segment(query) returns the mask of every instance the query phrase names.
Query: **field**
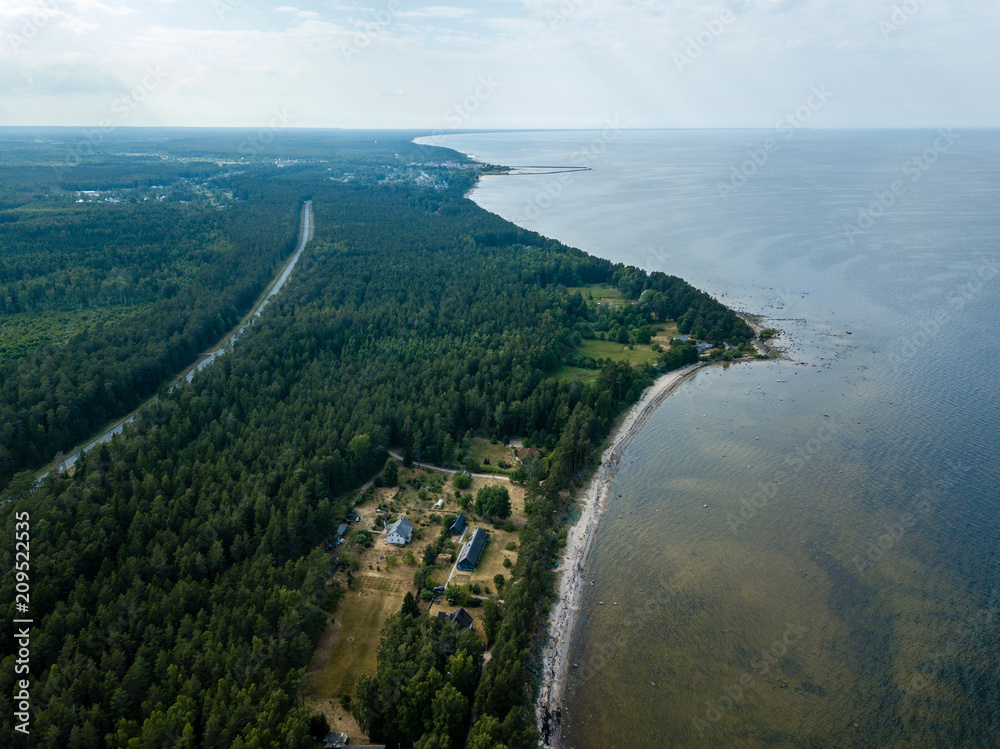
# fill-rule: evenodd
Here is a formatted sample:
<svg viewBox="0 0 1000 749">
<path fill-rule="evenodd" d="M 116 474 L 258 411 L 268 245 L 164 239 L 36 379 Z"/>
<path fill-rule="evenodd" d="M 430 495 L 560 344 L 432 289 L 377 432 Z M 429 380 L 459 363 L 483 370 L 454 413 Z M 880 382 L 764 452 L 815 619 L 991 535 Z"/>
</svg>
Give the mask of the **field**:
<svg viewBox="0 0 1000 749">
<path fill-rule="evenodd" d="M 494 444 L 485 439 L 475 438 L 470 441 L 469 452 L 469 457 L 485 468 L 483 472 L 490 472 L 491 467 L 496 469 L 499 461 L 504 461 L 511 465 L 513 457 L 511 450 L 508 446 L 501 444 Z M 488 460 L 488 464 L 483 461 Z"/>
<path fill-rule="evenodd" d="M 603 285 L 588 285 L 579 287 L 570 287 L 566 290 L 571 294 L 580 293 L 586 301 L 593 301 L 599 305 L 620 306 L 628 303 L 623 297 L 622 293 L 617 289 L 611 286 Z"/>
<path fill-rule="evenodd" d="M 353 717 L 338 701 L 344 692 L 353 695 L 356 678 L 361 673 L 375 674 L 377 649 L 384 620 L 400 608 L 406 592 L 417 593 L 413 580 L 425 548 L 439 536 L 443 515 L 460 513 L 450 475 L 425 469 L 400 469 L 398 486 L 372 489 L 354 509 L 361 521 L 352 524 L 345 543 L 332 552 L 343 560 L 355 558 L 357 569 L 352 571 L 353 588 L 346 589 L 335 614 L 328 616 L 328 624 L 308 668 L 311 679 L 306 699 L 310 709 L 325 713 L 333 730 L 346 732 L 354 742 L 365 740 Z M 509 542 L 518 543 L 516 529 L 509 533 L 480 522 L 466 512 L 470 525 L 465 535 L 466 541 L 475 527 L 480 524 L 491 534 L 478 569 L 473 573 L 456 573 L 451 584 L 467 585 L 478 584 L 484 595 L 495 590 L 494 575 L 501 573 L 508 577 L 509 570 L 502 565 L 505 556 L 516 562 L 516 552 L 504 549 Z M 403 548 L 385 542 L 383 521 L 376 510 L 387 510 L 393 520 L 403 514 L 414 524 L 414 539 Z M 481 487 L 495 483 L 506 485 L 511 493 L 512 522 L 517 528 L 525 524 L 523 488 L 498 479 L 475 478 L 466 493 L 475 494 Z M 444 585 L 453 567 L 447 545 L 432 576 L 435 585 Z M 453 612 L 459 608 L 439 599 L 432 603 L 420 602 L 432 617 L 439 611 Z M 360 530 L 371 531 L 375 542 L 367 549 L 355 543 Z M 480 609 L 467 607 L 475 620 L 476 632 L 483 633 Z M 346 588 L 346 572 L 336 574 L 335 581 Z M 509 459 L 510 449 L 478 440 L 491 448 L 502 448 Z M 444 499 L 444 506 L 439 510 L 433 505 Z M 454 537 L 454 552 L 461 550 Z"/>
<path fill-rule="evenodd" d="M 574 351 L 577 355 L 600 359 L 610 359 L 614 361 L 627 361 L 633 365 L 655 362 L 660 353 L 652 350 L 649 345 L 633 344 L 630 349 L 627 345 L 606 340 L 590 339 L 585 341 Z M 553 374 L 559 381 L 574 381 L 580 383 L 591 383 L 596 381 L 600 370 L 583 368 L 563 364 Z M 671 339 L 678 334 L 676 323 L 670 322 L 656 325 L 657 334 L 653 338 L 651 342 L 659 344 L 664 350 L 669 347 Z"/>
</svg>

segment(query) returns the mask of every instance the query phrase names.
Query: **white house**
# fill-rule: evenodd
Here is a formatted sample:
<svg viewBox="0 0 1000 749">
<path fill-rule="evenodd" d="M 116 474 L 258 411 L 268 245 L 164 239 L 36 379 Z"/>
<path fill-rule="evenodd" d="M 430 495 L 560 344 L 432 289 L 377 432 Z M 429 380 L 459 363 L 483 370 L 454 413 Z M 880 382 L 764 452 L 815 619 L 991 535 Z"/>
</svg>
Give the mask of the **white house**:
<svg viewBox="0 0 1000 749">
<path fill-rule="evenodd" d="M 403 516 L 388 526 L 386 530 L 386 539 L 387 543 L 401 546 L 410 542 L 412 538 L 412 523 Z"/>
</svg>

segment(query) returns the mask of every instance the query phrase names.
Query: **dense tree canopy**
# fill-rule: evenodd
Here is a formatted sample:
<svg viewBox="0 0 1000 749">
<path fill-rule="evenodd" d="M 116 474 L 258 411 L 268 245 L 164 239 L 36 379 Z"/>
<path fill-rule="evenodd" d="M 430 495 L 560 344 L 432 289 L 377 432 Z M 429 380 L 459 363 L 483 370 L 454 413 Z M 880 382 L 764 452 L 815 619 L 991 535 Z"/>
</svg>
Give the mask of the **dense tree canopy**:
<svg viewBox="0 0 1000 749">
<path fill-rule="evenodd" d="M 622 268 L 513 226 L 462 198 L 468 172 L 441 169 L 439 181 L 420 187 L 409 178 L 415 151 L 397 140 L 398 156 L 372 152 L 357 166 L 364 180 L 330 179 L 330 166 L 254 168 L 227 178 L 235 203 L 216 209 L 220 260 L 206 260 L 175 294 L 154 300 L 149 311 L 14 363 L 2 388 L 4 470 L 28 465 L 155 389 L 161 380 L 240 315 L 290 248 L 302 198 L 313 199 L 317 233 L 291 280 L 235 351 L 172 393 L 162 393 L 120 437 L 82 456 L 71 475 L 50 476 L 33 490 L 31 473 L 17 474 L 0 498 L 0 514 L 11 529 L 14 511 L 31 514 L 33 747 L 308 747 L 310 719 L 297 700 L 305 666 L 323 627 L 329 562 L 318 550 L 345 510 L 341 496 L 384 467 L 390 445 L 433 462 L 447 457 L 466 432 L 490 436 L 524 435 L 552 452 L 543 492 L 536 476 L 528 482 L 533 509 L 501 604 L 491 604 L 492 661 L 479 679 L 482 650 L 475 638 L 407 610 L 389 618 L 379 652 L 379 671 L 359 685 L 356 708 L 361 726 L 390 745 L 459 746 L 472 719 L 474 746 L 532 746 L 531 640 L 549 591 L 563 491 L 590 463 L 616 415 L 650 382 L 658 367 L 605 364 L 593 384 L 562 383 L 551 374 L 581 341 L 579 326 L 598 323 L 594 312 L 566 287 L 611 282 L 628 291 L 643 325 L 656 315 L 684 315 L 695 305 L 705 326 L 739 332 L 734 315 L 674 278 Z M 0 711 L 13 713 L 13 624 L 0 621 Z M 13 550 L 3 546 L 0 596 L 14 600 Z M 15 747 L 17 738 L 5 720 L 0 743 Z M 649 289 L 660 295 L 644 311 L 637 300 Z"/>
</svg>

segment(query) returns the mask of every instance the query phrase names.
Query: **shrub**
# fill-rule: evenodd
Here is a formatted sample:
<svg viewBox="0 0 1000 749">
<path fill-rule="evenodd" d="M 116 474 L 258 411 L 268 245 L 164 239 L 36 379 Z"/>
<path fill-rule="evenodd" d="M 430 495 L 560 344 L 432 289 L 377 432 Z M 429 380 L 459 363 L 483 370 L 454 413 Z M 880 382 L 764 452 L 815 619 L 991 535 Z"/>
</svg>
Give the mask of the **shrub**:
<svg viewBox="0 0 1000 749">
<path fill-rule="evenodd" d="M 492 518 L 508 518 L 511 513 L 509 490 L 505 486 L 493 485 L 483 487 L 478 491 L 475 502 L 475 509 L 477 514 Z"/>
</svg>

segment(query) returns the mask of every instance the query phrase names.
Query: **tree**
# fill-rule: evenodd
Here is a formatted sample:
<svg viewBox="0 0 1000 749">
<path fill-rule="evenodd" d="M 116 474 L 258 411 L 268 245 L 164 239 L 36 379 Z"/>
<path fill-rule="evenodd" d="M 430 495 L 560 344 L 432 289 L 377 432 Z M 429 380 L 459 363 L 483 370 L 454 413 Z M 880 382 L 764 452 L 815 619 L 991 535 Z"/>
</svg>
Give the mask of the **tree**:
<svg viewBox="0 0 1000 749">
<path fill-rule="evenodd" d="M 453 483 L 455 487 L 461 490 L 469 488 L 471 485 L 471 477 L 462 472 L 454 474 Z"/>
<path fill-rule="evenodd" d="M 501 573 L 497 573 L 494 577 L 494 582 L 498 592 L 504 589 L 506 581 L 505 576 Z"/>
<path fill-rule="evenodd" d="M 433 722 L 434 732 L 449 736 L 453 745 L 459 745 L 463 736 L 469 709 L 468 700 L 450 683 L 439 690 L 432 703 Z"/>
<path fill-rule="evenodd" d="M 468 745 L 468 749 L 503 749 L 504 745 L 502 741 L 501 727 L 498 719 L 491 715 L 483 715 L 473 726 Z"/>
<path fill-rule="evenodd" d="M 326 734 L 330 732 L 330 725 L 325 715 L 321 713 L 314 713 L 309 720 L 309 736 L 315 740 L 321 740 Z"/>
<path fill-rule="evenodd" d="M 503 519 L 511 516 L 511 508 L 509 492 L 505 486 L 496 485 L 482 487 L 477 494 L 475 502 L 475 509 L 477 514 L 493 519 Z"/>
<path fill-rule="evenodd" d="M 403 604 L 401 608 L 401 614 L 415 618 L 420 616 L 420 610 L 412 593 L 408 591 L 405 596 Z"/>
<path fill-rule="evenodd" d="M 357 461 L 362 473 L 364 472 L 364 460 L 371 449 L 371 440 L 369 434 L 357 434 L 350 440 L 349 449 Z"/>
<path fill-rule="evenodd" d="M 383 475 L 383 479 L 386 486 L 394 486 L 398 480 L 398 471 L 399 465 L 397 461 L 391 457 L 386 460 Z"/>
<path fill-rule="evenodd" d="M 501 605 L 496 596 L 492 596 L 483 602 L 483 614 L 482 618 L 484 629 L 488 642 L 492 643 L 496 639 L 497 630 L 502 619 L 502 614 Z"/>
</svg>

